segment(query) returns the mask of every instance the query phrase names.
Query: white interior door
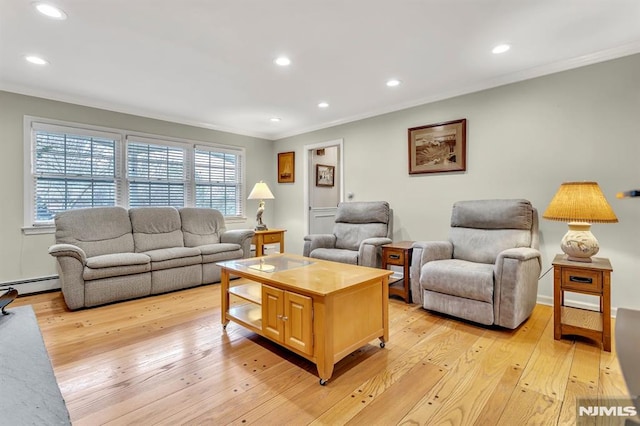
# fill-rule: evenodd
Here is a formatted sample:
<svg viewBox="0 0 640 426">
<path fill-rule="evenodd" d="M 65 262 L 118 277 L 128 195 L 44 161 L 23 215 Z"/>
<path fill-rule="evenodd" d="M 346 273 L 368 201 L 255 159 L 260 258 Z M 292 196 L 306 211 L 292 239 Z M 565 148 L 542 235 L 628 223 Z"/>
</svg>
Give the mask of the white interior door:
<svg viewBox="0 0 640 426">
<path fill-rule="evenodd" d="M 342 155 L 342 140 L 336 140 L 318 144 L 305 146 L 305 165 L 307 169 L 305 173 L 306 187 L 305 197 L 307 230 L 309 234 L 316 234 L 331 233 L 333 228 L 337 205 L 343 198 Z"/>
</svg>

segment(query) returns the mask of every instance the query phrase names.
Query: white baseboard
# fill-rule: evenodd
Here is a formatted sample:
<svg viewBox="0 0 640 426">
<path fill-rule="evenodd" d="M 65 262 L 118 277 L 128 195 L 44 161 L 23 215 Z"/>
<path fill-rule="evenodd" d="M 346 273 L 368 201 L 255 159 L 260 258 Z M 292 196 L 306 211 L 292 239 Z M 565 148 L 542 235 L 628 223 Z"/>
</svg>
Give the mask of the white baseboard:
<svg viewBox="0 0 640 426">
<path fill-rule="evenodd" d="M 60 290 L 59 276 L 50 276 L 48 277 L 43 277 L 0 283 L 0 288 L 11 287 L 15 288 L 21 296 L 22 295 L 36 293 L 53 290 Z"/>
<path fill-rule="evenodd" d="M 11 287 L 16 289 L 20 295 L 36 293 L 60 289 L 59 276 L 50 276 L 48 277 L 44 277 L 8 282 L 4 282 L 0 283 L 0 288 Z M 565 299 L 565 305 L 577 308 L 598 311 L 599 309 L 599 305 L 572 300 Z M 537 303 L 544 305 L 553 306 L 553 297 L 548 296 L 538 295 L 537 298 Z M 612 307 L 611 312 L 612 317 L 616 317 L 617 309 L 618 308 Z"/>
<path fill-rule="evenodd" d="M 599 311 L 599 305 L 579 301 L 571 300 L 565 298 L 565 306 L 568 306 L 583 309 L 595 311 Z M 547 296 L 537 295 L 537 303 L 550 306 L 553 306 L 553 297 Z M 617 312 L 617 308 L 611 306 L 611 314 L 615 319 Z"/>
</svg>

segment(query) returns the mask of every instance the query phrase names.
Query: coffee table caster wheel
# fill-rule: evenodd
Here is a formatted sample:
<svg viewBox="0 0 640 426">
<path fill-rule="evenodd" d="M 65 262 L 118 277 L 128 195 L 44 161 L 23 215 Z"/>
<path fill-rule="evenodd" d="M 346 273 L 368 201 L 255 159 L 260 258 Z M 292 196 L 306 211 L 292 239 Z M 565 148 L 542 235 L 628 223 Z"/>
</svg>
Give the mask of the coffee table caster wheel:
<svg viewBox="0 0 640 426">
<path fill-rule="evenodd" d="M 385 348 L 385 342 L 380 342 L 380 348 Z"/>
<path fill-rule="evenodd" d="M 321 379 L 320 378 L 319 383 L 321 386 L 325 386 L 327 382 L 327 380 L 323 379 Z"/>
</svg>

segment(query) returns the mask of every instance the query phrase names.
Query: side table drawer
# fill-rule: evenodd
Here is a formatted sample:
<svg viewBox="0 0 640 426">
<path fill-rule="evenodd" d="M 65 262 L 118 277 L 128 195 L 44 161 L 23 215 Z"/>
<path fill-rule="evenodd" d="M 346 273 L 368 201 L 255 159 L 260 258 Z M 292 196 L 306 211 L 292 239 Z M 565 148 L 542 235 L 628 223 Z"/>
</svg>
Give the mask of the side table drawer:
<svg viewBox="0 0 640 426">
<path fill-rule="evenodd" d="M 562 279 L 562 288 L 566 290 L 573 290 L 600 293 L 602 292 L 602 273 L 598 271 L 593 271 L 589 270 L 568 268 L 564 267 L 562 270 L 561 281 Z"/>
<path fill-rule="evenodd" d="M 280 235 L 279 233 L 277 234 L 267 234 L 263 236 L 264 245 L 265 244 L 267 244 L 279 242 L 281 241 Z"/>
<path fill-rule="evenodd" d="M 385 260 L 387 264 L 403 266 L 405 261 L 405 251 L 401 250 L 391 249 L 388 248 L 384 250 L 385 256 Z"/>
</svg>

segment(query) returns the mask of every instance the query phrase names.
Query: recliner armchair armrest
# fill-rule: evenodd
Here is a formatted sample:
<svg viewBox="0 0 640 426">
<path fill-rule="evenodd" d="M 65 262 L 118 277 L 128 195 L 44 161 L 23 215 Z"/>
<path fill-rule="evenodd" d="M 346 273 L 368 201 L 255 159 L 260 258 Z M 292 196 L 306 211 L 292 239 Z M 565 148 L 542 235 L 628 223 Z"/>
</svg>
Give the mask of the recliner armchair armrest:
<svg viewBox="0 0 640 426">
<path fill-rule="evenodd" d="M 513 248 L 502 251 L 498 256 L 498 259 L 507 258 L 519 260 L 523 261 L 535 258 L 541 258 L 541 253 L 537 249 L 525 247 L 520 248 Z M 499 261 L 497 259 L 496 263 Z"/>
<path fill-rule="evenodd" d="M 380 268 L 382 263 L 382 245 L 392 243 L 392 239 L 385 237 L 370 237 L 372 238 L 367 238 L 361 241 L 358 252 L 359 260 L 359 265 Z"/>
<path fill-rule="evenodd" d="M 55 244 L 50 247 L 48 251 L 51 256 L 58 257 L 69 256 L 75 258 L 83 264 L 81 265 L 86 265 L 86 253 L 81 248 L 74 245 L 68 244 Z"/>
<path fill-rule="evenodd" d="M 538 282 L 541 269 L 541 253 L 536 249 L 524 247 L 520 248 L 513 248 L 502 251 L 497 257 L 494 269 L 495 282 L 494 293 L 494 324 L 513 329 L 523 322 L 531 313 L 537 301 Z"/>
<path fill-rule="evenodd" d="M 453 244 L 448 241 L 417 241 L 412 244 L 413 252 L 412 263 L 418 262 L 419 267 L 430 261 L 437 260 L 451 259 L 453 255 Z"/>
<path fill-rule="evenodd" d="M 369 238 L 362 240 L 361 245 L 361 250 L 364 245 L 368 245 L 381 246 L 385 244 L 389 244 L 392 243 L 392 239 L 385 237 L 371 237 L 373 238 Z"/>
<path fill-rule="evenodd" d="M 451 242 L 447 241 L 417 241 L 412 244 L 412 259 L 410 267 L 410 284 L 413 302 L 415 303 L 422 304 L 423 300 L 422 290 L 419 283 L 422 266 L 429 261 L 451 259 L 453 255 L 453 246 Z"/>
<path fill-rule="evenodd" d="M 308 257 L 312 251 L 318 248 L 334 248 L 336 241 L 336 236 L 333 234 L 312 234 L 304 237 L 304 241 L 303 256 Z"/>
</svg>

